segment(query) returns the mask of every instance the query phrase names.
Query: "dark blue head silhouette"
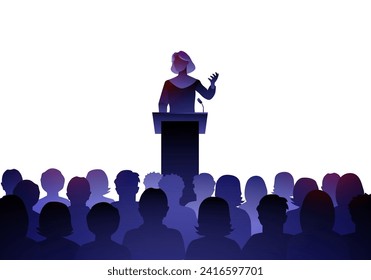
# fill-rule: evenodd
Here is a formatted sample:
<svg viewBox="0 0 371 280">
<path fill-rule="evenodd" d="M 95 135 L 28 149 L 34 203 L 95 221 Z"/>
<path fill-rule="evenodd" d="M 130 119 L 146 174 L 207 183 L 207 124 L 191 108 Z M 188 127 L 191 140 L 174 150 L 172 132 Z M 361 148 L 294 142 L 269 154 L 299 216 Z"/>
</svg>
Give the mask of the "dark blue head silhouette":
<svg viewBox="0 0 371 280">
<path fill-rule="evenodd" d="M 21 181 L 22 181 L 22 176 L 20 172 L 18 170 L 14 169 L 9 169 L 4 172 L 2 177 L 2 181 L 1 183 L 4 190 L 7 195 L 13 194 L 13 191 L 16 185 Z"/>
<path fill-rule="evenodd" d="M 41 235 L 45 237 L 50 238 L 69 236 L 73 231 L 71 221 L 71 216 L 68 207 L 64 204 L 60 202 L 49 202 L 45 204 L 40 213 L 38 230 Z"/>
<path fill-rule="evenodd" d="M 240 182 L 238 178 L 232 175 L 223 175 L 218 179 L 216 183 L 215 194 L 216 197 L 220 197 L 226 200 L 228 203 L 230 207 L 235 207 L 241 205 L 242 202 L 243 204 Z"/>
</svg>

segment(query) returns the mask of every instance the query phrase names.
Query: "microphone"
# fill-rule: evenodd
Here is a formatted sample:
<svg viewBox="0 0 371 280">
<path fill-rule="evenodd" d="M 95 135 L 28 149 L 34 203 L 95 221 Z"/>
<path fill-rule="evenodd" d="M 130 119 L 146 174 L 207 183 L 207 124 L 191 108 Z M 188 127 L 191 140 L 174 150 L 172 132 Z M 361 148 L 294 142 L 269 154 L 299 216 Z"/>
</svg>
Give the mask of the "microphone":
<svg viewBox="0 0 371 280">
<path fill-rule="evenodd" d="M 197 98 L 197 101 L 201 104 L 203 109 L 203 114 L 204 112 L 204 107 L 203 103 L 200 98 Z"/>
</svg>

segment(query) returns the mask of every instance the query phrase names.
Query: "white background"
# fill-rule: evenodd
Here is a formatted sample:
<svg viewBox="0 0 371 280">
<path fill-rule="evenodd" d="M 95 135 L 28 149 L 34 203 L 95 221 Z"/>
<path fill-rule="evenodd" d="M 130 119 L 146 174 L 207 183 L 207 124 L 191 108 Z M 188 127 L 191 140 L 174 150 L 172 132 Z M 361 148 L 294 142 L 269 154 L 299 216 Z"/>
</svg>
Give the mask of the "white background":
<svg viewBox="0 0 371 280">
<path fill-rule="evenodd" d="M 158 1 L 37 1 L 13 1 L 0 1 L 0 172 L 13 167 L 19 169 L 24 177 L 39 184 L 40 174 L 50 167 L 59 168 L 68 180 L 74 176 L 85 176 L 90 169 L 103 168 L 110 178 L 111 188 L 116 174 L 122 169 L 130 169 L 140 173 L 142 180 L 149 171 L 160 171 L 160 136 L 154 134 L 151 112 L 158 110 L 158 102 L 164 81 L 174 76 L 170 70 L 172 53 L 183 49 L 191 56 L 196 66 L 192 75 L 208 86 L 208 76 L 216 71 L 220 73 L 216 95 L 211 101 L 204 101 L 205 108 L 209 113 L 207 133 L 200 138 L 200 172 L 210 172 L 216 179 L 223 174 L 233 174 L 239 177 L 243 187 L 249 176 L 260 175 L 265 179 L 268 189 L 272 190 L 274 175 L 282 171 L 290 171 L 296 180 L 301 177 L 313 177 L 321 187 L 322 177 L 329 172 L 345 173 L 353 172 L 359 175 L 366 190 L 370 190 L 370 125 L 371 113 L 369 103 L 371 64 L 371 7 L 369 1 Z M 196 111 L 202 111 L 201 106 L 196 103 Z"/>
</svg>

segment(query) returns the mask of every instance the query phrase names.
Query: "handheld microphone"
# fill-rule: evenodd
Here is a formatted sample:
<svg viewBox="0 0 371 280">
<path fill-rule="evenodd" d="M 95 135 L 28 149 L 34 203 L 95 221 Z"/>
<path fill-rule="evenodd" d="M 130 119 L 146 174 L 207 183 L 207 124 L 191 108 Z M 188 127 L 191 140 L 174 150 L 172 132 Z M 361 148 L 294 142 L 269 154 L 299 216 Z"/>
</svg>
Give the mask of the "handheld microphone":
<svg viewBox="0 0 371 280">
<path fill-rule="evenodd" d="M 203 103 L 200 98 L 197 98 L 197 101 L 201 104 L 203 109 L 203 114 L 204 112 L 204 107 Z"/>
</svg>

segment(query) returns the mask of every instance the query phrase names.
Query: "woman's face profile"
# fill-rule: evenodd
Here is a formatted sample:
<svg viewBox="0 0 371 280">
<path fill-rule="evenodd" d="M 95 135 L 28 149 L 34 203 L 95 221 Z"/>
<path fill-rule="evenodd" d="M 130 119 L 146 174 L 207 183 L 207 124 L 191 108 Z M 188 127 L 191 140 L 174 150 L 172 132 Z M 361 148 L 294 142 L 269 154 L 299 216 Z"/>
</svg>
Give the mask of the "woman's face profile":
<svg viewBox="0 0 371 280">
<path fill-rule="evenodd" d="M 173 63 L 174 68 L 175 68 L 178 73 L 186 69 L 187 65 L 188 65 L 188 61 L 186 61 L 182 59 L 177 55 L 174 60 Z"/>
</svg>

